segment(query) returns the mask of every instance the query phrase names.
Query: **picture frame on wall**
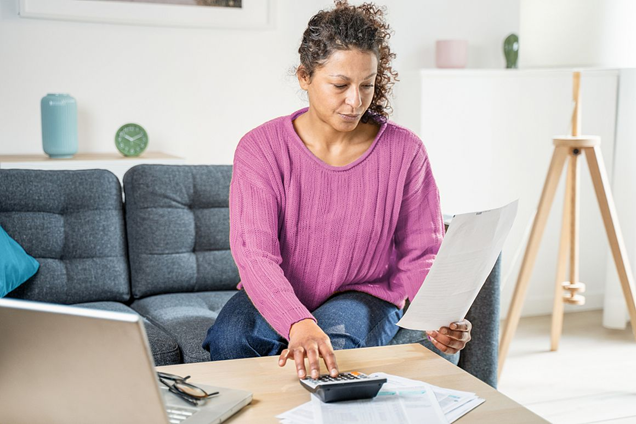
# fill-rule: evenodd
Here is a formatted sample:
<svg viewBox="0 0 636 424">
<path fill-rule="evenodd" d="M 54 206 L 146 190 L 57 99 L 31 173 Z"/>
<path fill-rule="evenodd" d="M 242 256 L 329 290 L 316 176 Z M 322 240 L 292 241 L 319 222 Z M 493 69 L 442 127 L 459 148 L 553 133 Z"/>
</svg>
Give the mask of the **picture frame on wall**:
<svg viewBox="0 0 636 424">
<path fill-rule="evenodd" d="M 19 0 L 19 15 L 23 18 L 52 19 L 61 20 L 138 25 L 207 28 L 248 29 L 272 29 L 274 25 L 274 0 L 242 0 L 238 1 L 206 0 Z"/>
</svg>

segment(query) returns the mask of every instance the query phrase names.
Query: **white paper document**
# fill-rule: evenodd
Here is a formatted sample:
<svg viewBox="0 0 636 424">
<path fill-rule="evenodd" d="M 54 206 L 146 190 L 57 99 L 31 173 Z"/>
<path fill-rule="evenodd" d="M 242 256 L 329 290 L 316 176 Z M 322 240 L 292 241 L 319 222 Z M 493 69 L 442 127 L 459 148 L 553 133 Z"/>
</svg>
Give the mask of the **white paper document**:
<svg viewBox="0 0 636 424">
<path fill-rule="evenodd" d="M 408 421 L 397 399 L 393 398 L 378 396 L 372 399 L 327 403 L 322 402 L 319 398 L 312 394 L 311 401 L 314 412 L 315 422 L 322 423 L 345 423 L 386 424 L 390 418 L 394 418 L 396 422 L 404 423 Z"/>
<path fill-rule="evenodd" d="M 484 402 L 485 400 L 478 397 L 475 393 L 448 389 L 432 385 L 428 385 L 434 392 L 438 403 L 448 422 L 452 423 Z M 386 388 L 396 388 L 411 387 L 423 384 L 427 384 L 419 381 L 379 372 L 370 375 L 375 376 L 382 376 L 387 378 L 387 383 L 383 386 L 383 390 Z"/>
<path fill-rule="evenodd" d="M 311 401 L 277 416 L 282 424 L 361 423 L 365 424 L 380 423 L 398 423 L 402 424 L 415 423 L 452 423 L 485 401 L 472 393 L 442 388 L 422 382 L 384 373 L 375 373 L 371 376 L 381 376 L 387 378 L 387 382 L 375 398 L 363 400 L 332 403 L 324 403 L 312 394 Z"/>
<path fill-rule="evenodd" d="M 462 320 L 465 316 L 491 271 L 501 251 L 515 219 L 518 201 L 515 201 L 503 207 L 487 211 L 457 215 L 453 219 L 434 262 L 424 282 L 403 317 L 397 324 L 402 327 L 415 330 L 436 330 L 453 322 Z"/>
</svg>

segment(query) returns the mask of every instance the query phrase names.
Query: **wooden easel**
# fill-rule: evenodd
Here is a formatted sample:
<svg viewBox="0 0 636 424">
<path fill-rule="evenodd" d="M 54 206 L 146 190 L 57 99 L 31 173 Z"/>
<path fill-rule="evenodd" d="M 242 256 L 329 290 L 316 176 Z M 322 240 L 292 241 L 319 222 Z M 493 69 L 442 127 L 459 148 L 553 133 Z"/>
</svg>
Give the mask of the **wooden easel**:
<svg viewBox="0 0 636 424">
<path fill-rule="evenodd" d="M 608 238 L 629 312 L 633 332 L 636 339 L 636 305 L 634 301 L 634 280 L 628 261 L 600 148 L 600 136 L 580 136 L 580 72 L 574 72 L 573 96 L 575 104 L 572 120 L 572 135 L 553 138 L 555 148 L 548 172 L 512 299 L 500 344 L 498 370 L 500 377 L 510 345 L 518 324 L 524 300 L 542 236 L 563 168 L 567 159 L 569 163 L 566 179 L 565 196 L 557 270 L 555 297 L 552 319 L 551 342 L 551 351 L 557 350 L 560 336 L 562 331 L 564 303 L 583 305 L 586 299 L 579 293 L 585 291 L 585 285 L 579 281 L 578 265 L 579 259 L 579 173 L 578 159 L 581 153 L 585 154 Z M 565 280 L 568 251 L 569 253 L 569 281 Z"/>
</svg>

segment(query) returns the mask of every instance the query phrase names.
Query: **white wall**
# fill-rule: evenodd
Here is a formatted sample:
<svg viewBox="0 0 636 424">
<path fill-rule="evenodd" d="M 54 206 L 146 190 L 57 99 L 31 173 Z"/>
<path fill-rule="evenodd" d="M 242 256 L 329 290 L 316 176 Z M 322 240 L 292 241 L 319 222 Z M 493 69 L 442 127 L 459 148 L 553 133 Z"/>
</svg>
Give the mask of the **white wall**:
<svg viewBox="0 0 636 424">
<path fill-rule="evenodd" d="M 78 100 L 80 150 L 84 152 L 114 152 L 114 132 L 125 122 L 137 122 L 149 130 L 151 149 L 185 157 L 189 163 L 230 164 L 237 142 L 243 134 L 266 120 L 289 113 L 305 104 L 295 78 L 290 72 L 297 63 L 297 48 L 308 19 L 317 11 L 333 3 L 323 0 L 276 0 L 275 29 L 259 31 L 154 27 L 26 19 L 18 17 L 18 0 L 0 0 L 0 155 L 42 153 L 39 100 L 48 92 L 70 93 Z M 506 36 L 519 29 L 519 0 L 410 0 L 380 0 L 388 9 L 388 19 L 395 32 L 391 45 L 397 54 L 395 68 L 405 75 L 415 70 L 434 67 L 434 44 L 436 39 L 464 38 L 469 40 L 469 68 L 504 68 L 502 44 Z M 397 83 L 394 120 L 401 123 L 413 105 L 405 99 L 414 86 Z M 540 299 L 523 312 L 527 314 L 546 312 L 551 306 L 551 293 L 544 293 L 544 287 L 530 287 L 529 299 Z M 536 179 L 541 185 L 548 165 L 547 159 L 545 165 L 536 169 Z M 553 271 L 545 271 L 550 277 L 546 284 L 552 285 Z M 558 228 L 558 218 L 547 231 Z M 504 296 L 505 309 L 510 296 Z M 551 143 L 547 138 L 536 143 Z"/>
<path fill-rule="evenodd" d="M 502 316 L 507 313 L 519 272 L 529 233 L 554 150 L 552 139 L 556 135 L 568 134 L 572 108 L 572 72 L 567 69 L 545 70 L 433 70 L 416 72 L 404 78 L 405 85 L 414 86 L 413 113 L 402 116 L 426 143 L 440 193 L 443 212 L 452 214 L 486 210 L 501 206 L 515 199 L 519 200 L 517 217 L 502 252 Z M 580 244 L 580 280 L 586 284 L 585 306 L 566 305 L 565 312 L 602 308 L 605 290 L 607 239 L 591 181 L 586 158 L 580 157 Z M 582 75 L 582 133 L 598 135 L 602 139 L 601 150 L 608 173 L 613 170 L 618 74 L 616 70 L 588 71 Z M 565 172 L 561 171 L 557 193 L 552 204 L 524 303 L 523 315 L 539 315 L 552 313 L 565 181 Z M 627 200 L 630 196 L 621 196 L 620 200 Z"/>
<path fill-rule="evenodd" d="M 135 122 L 144 126 L 150 134 L 150 150 L 158 150 L 184 157 L 191 163 L 231 163 L 235 147 L 242 134 L 266 120 L 289 113 L 305 104 L 294 76 L 289 76 L 291 68 L 297 64 L 297 51 L 300 38 L 309 18 L 317 11 L 333 3 L 322 0 L 276 0 L 275 29 L 262 31 L 174 28 L 72 22 L 19 18 L 17 0 L 0 0 L 0 155 L 42 153 L 39 101 L 47 92 L 69 93 L 77 99 L 79 111 L 79 149 L 85 152 L 114 152 L 114 132 L 124 123 Z M 434 66 L 434 40 L 441 38 L 467 38 L 470 43 L 469 67 L 503 67 L 505 63 L 501 49 L 502 41 L 509 33 L 518 31 L 518 0 L 473 0 L 424 1 L 385 0 L 377 3 L 388 5 L 388 18 L 395 31 L 392 46 L 398 56 L 395 65 L 398 71 Z M 394 118 L 399 121 L 399 96 Z"/>
</svg>

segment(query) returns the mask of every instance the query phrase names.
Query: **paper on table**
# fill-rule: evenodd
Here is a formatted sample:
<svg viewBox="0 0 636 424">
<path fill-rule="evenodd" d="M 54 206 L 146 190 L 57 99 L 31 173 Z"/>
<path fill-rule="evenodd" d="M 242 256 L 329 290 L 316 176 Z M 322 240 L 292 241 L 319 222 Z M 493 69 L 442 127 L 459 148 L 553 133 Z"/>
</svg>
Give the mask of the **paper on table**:
<svg viewBox="0 0 636 424">
<path fill-rule="evenodd" d="M 281 422 L 281 424 L 287 424 L 285 423 L 296 424 L 315 424 L 314 420 L 313 407 L 311 402 L 307 402 L 293 409 L 278 415 L 277 417 Z"/>
<path fill-rule="evenodd" d="M 453 322 L 462 320 L 465 316 L 491 271 L 509 233 L 516 215 L 518 200 L 494 210 L 456 215 L 453 219 L 435 260 L 424 282 L 403 317 L 397 324 L 402 327 L 417 330 L 436 330 Z"/>
<path fill-rule="evenodd" d="M 450 411 L 446 414 L 446 417 L 450 423 L 452 423 L 471 411 L 478 406 L 485 402 L 485 399 L 480 398 L 476 397 L 467 402 L 461 406 L 454 409 Z"/>
<path fill-rule="evenodd" d="M 421 385 L 409 388 L 407 387 L 391 391 L 388 391 L 383 388 L 377 396 L 389 396 L 398 397 L 408 418 L 408 423 L 433 423 L 448 424 L 449 422 L 443 412 L 437 400 L 433 389 L 427 384 Z"/>
<path fill-rule="evenodd" d="M 315 414 L 315 423 L 345 423 L 386 424 L 387 422 L 404 423 L 418 423 L 423 422 L 431 424 L 449 424 L 438 403 L 434 392 L 431 387 L 420 382 L 417 387 L 406 387 L 386 391 L 384 386 L 375 398 L 362 400 L 331 403 L 323 403 L 316 396 L 312 395 L 312 402 Z"/>
<path fill-rule="evenodd" d="M 382 389 L 389 388 L 399 388 L 410 387 L 425 384 L 432 389 L 436 397 L 438 403 L 448 422 L 452 423 L 486 401 L 478 397 L 475 393 L 443 388 L 418 381 L 394 375 L 379 372 L 371 374 L 371 376 L 379 376 L 387 378 L 387 383 L 385 383 Z"/>
<path fill-rule="evenodd" d="M 314 409 L 314 422 L 326 424 L 329 423 L 355 423 L 378 424 L 385 424 L 389 416 L 397 423 L 408 423 L 409 421 L 398 397 L 378 397 L 371 399 L 330 403 L 323 403 L 319 398 L 312 394 L 311 396 Z"/>
<path fill-rule="evenodd" d="M 363 415 L 366 420 L 365 424 L 374 422 L 374 418 L 369 419 L 369 414 L 377 418 L 377 413 L 391 411 L 389 422 L 394 422 L 398 418 L 402 420 L 406 417 L 403 423 L 416 422 L 447 422 L 452 423 L 482 403 L 484 399 L 477 397 L 475 393 L 442 388 L 420 381 L 389 374 L 378 372 L 370 375 L 388 378 L 377 398 L 384 395 L 385 399 L 380 405 L 374 405 L 377 411 L 368 411 Z M 319 424 L 335 418 L 344 422 L 351 420 L 357 423 L 358 418 L 356 408 L 346 407 L 339 411 L 332 411 L 336 404 L 324 404 L 312 395 L 313 400 L 276 416 L 282 424 Z M 373 405 L 374 399 L 339 403 L 343 405 L 361 403 L 366 406 Z M 328 409 L 323 415 L 323 408 Z"/>
<path fill-rule="evenodd" d="M 382 377 L 387 378 L 387 382 L 383 385 L 382 390 L 389 389 L 412 387 L 419 385 L 426 385 L 432 388 L 438 402 L 443 413 L 446 414 L 453 410 L 474 399 L 477 398 L 476 393 L 455 390 L 443 388 L 419 381 L 406 378 L 381 372 L 370 374 L 371 377 Z"/>
</svg>

